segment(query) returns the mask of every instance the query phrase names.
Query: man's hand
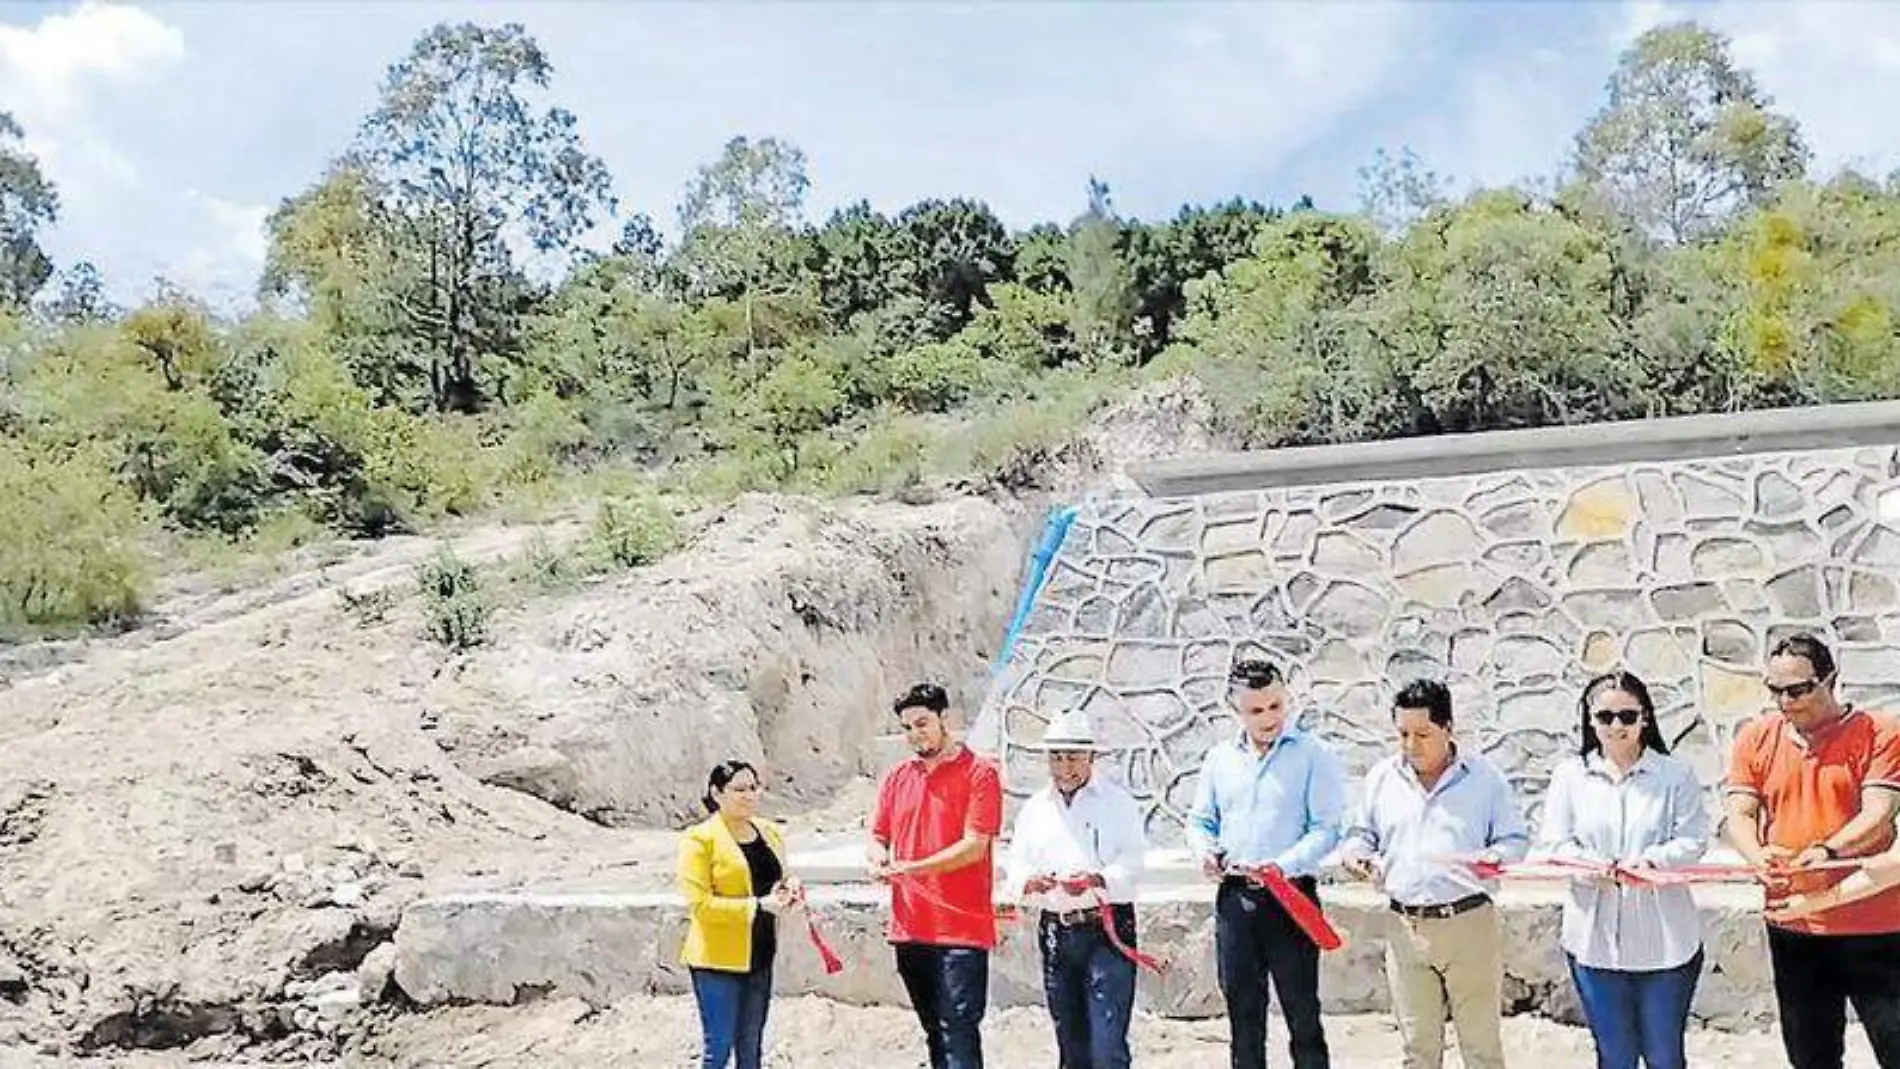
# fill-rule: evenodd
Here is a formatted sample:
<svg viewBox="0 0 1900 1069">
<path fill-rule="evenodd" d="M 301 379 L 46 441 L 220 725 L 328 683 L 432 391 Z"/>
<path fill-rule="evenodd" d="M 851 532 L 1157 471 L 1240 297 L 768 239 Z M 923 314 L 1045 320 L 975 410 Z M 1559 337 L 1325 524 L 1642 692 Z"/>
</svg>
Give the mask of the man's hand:
<svg viewBox="0 0 1900 1069">
<path fill-rule="evenodd" d="M 1796 852 L 1786 847 L 1775 845 L 1766 845 L 1760 851 L 1760 864 L 1765 867 L 1773 869 L 1786 868 L 1796 856 Z"/>
<path fill-rule="evenodd" d="M 1654 882 L 1644 877 L 1646 873 L 1653 870 L 1657 867 L 1649 860 L 1639 857 L 1632 857 L 1614 863 L 1605 879 L 1625 887 L 1649 887 Z"/>
<path fill-rule="evenodd" d="M 1027 879 L 1024 884 L 1022 890 L 1024 894 L 1045 894 L 1056 886 L 1058 880 L 1051 874 L 1038 874 Z"/>
<path fill-rule="evenodd" d="M 1794 894 L 1783 899 L 1769 901 L 1764 911 L 1764 918 L 1771 922 L 1785 923 L 1814 915 L 1829 907 L 1829 903 L 1826 894 Z"/>
<path fill-rule="evenodd" d="M 1775 899 L 1786 895 L 1791 883 L 1791 864 L 1796 856 L 1794 851 L 1778 845 L 1769 845 L 1762 848 L 1757 866 L 1759 870 L 1758 877 L 1770 899 Z"/>
<path fill-rule="evenodd" d="M 1060 883 L 1067 886 L 1082 885 L 1089 889 L 1106 890 L 1106 879 L 1100 872 L 1075 872 L 1061 878 Z"/>
<path fill-rule="evenodd" d="M 1833 860 L 1823 844 L 1818 843 L 1809 846 L 1793 856 L 1787 863 L 1787 868 L 1794 870 L 1806 869 Z"/>
<path fill-rule="evenodd" d="M 1224 877 L 1224 864 L 1221 855 L 1216 854 L 1202 857 L 1200 866 L 1202 874 L 1210 880 L 1218 881 Z"/>
<path fill-rule="evenodd" d="M 868 871 L 871 878 L 875 881 L 881 883 L 889 883 L 894 878 L 905 874 L 908 870 L 903 864 L 886 859 L 875 861 L 870 865 Z"/>
<path fill-rule="evenodd" d="M 1354 857 L 1343 861 L 1342 867 L 1347 874 L 1354 879 L 1363 882 L 1374 882 L 1378 875 L 1378 871 L 1376 861 L 1369 857 Z"/>
</svg>

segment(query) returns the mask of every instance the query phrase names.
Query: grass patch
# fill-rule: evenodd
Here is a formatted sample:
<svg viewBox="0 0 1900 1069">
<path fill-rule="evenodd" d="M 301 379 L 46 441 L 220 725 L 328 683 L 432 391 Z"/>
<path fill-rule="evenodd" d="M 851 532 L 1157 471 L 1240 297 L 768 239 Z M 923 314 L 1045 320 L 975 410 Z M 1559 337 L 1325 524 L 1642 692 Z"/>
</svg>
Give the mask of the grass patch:
<svg viewBox="0 0 1900 1069">
<path fill-rule="evenodd" d="M 423 602 L 427 632 L 433 640 L 455 652 L 471 649 L 486 642 L 496 605 L 476 566 L 462 559 L 445 544 L 434 558 L 417 567 L 417 583 Z"/>
</svg>

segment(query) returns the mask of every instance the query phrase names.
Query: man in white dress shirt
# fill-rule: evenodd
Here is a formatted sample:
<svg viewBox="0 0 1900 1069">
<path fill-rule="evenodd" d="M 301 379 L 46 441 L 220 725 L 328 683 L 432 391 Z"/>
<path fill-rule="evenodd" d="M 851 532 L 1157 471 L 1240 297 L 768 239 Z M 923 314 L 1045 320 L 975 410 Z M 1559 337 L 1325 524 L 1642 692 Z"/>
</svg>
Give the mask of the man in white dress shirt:
<svg viewBox="0 0 1900 1069">
<path fill-rule="evenodd" d="M 1102 752 L 1086 714 L 1078 710 L 1057 715 L 1049 724 L 1041 747 L 1047 754 L 1052 782 L 1027 800 L 1016 818 L 1006 863 L 1007 896 L 1040 913 L 1038 927 L 1046 1000 L 1055 1028 L 1060 1069 L 1127 1069 L 1131 1062 L 1127 1036 L 1133 1009 L 1137 966 L 1112 943 L 1100 919 L 1099 904 L 1106 900 L 1120 941 L 1131 949 L 1136 945 L 1135 895 L 1146 849 L 1144 821 L 1139 806 L 1126 790 L 1095 773 L 1095 757 Z"/>
<path fill-rule="evenodd" d="M 1450 691 L 1436 680 L 1416 680 L 1402 687 L 1393 701 L 1400 753 L 1374 764 L 1365 774 L 1360 804 L 1338 854 L 1350 876 L 1380 886 L 1388 895 L 1391 921 L 1386 942 L 1386 968 L 1403 1045 L 1402 1069 L 1442 1069 L 1447 1011 L 1455 1025 L 1462 1064 L 1469 1069 L 1506 1069 L 1501 1033 L 1503 928 L 1493 901 L 1497 880 L 1479 877 L 1450 858 L 1474 858 L 1495 864 L 1523 860 L 1530 842 L 1509 781 L 1489 760 L 1456 744 Z"/>
</svg>

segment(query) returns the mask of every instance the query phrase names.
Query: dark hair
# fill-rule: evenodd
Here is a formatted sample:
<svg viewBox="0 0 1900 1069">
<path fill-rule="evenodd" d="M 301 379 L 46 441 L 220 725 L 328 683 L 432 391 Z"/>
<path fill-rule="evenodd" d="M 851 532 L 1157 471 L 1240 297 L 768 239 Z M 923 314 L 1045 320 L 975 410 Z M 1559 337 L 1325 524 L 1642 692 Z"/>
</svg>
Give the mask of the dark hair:
<svg viewBox="0 0 1900 1069">
<path fill-rule="evenodd" d="M 1421 709 L 1426 711 L 1431 722 L 1439 727 L 1450 728 L 1453 723 L 1453 712 L 1450 692 L 1443 683 L 1428 679 L 1418 679 L 1404 685 L 1398 692 L 1393 701 L 1394 712 L 1406 709 Z"/>
<path fill-rule="evenodd" d="M 1230 670 L 1229 677 L 1230 685 L 1244 689 L 1262 689 L 1280 682 L 1284 679 L 1280 668 L 1267 660 L 1257 659 L 1243 659 L 1234 663 Z"/>
<path fill-rule="evenodd" d="M 939 715 L 945 714 L 949 706 L 948 696 L 943 687 L 933 683 L 917 683 L 896 698 L 892 705 L 893 712 L 900 716 L 909 708 L 923 708 Z"/>
<path fill-rule="evenodd" d="M 1788 635 L 1779 640 L 1771 650 L 1770 657 L 1797 657 L 1807 660 L 1813 668 L 1817 680 L 1825 681 L 1834 676 L 1837 666 L 1831 650 L 1821 639 L 1810 633 L 1803 632 Z"/>
<path fill-rule="evenodd" d="M 1657 721 L 1654 704 L 1646 684 L 1638 677 L 1626 671 L 1613 671 L 1599 675 L 1588 682 L 1583 689 L 1579 701 L 1581 720 L 1580 755 L 1586 757 L 1602 748 L 1593 728 L 1593 700 L 1607 691 L 1621 691 L 1636 699 L 1644 716 L 1639 740 L 1644 747 L 1665 755 L 1670 752 Z"/>
<path fill-rule="evenodd" d="M 751 772 L 756 780 L 760 779 L 757 769 L 746 761 L 734 759 L 726 761 L 714 766 L 709 775 L 708 788 L 702 799 L 704 805 L 709 813 L 718 813 L 719 807 L 714 792 L 724 791 L 737 776 L 745 772 Z"/>
</svg>

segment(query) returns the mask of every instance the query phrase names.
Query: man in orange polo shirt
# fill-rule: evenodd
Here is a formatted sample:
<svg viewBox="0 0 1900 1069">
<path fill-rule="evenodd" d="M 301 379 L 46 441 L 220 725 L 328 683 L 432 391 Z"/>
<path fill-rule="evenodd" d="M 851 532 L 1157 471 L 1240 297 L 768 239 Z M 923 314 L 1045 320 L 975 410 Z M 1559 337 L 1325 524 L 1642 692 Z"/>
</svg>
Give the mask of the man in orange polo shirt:
<svg viewBox="0 0 1900 1069">
<path fill-rule="evenodd" d="M 882 782 L 871 825 L 870 874 L 891 886 L 891 917 L 887 938 L 895 946 L 896 964 L 923 1029 L 932 1069 L 983 1069 L 980 1026 L 986 1009 L 989 956 L 997 941 L 992 844 L 1002 824 L 1002 795 L 999 770 L 951 737 L 946 722 L 950 704 L 943 687 L 922 682 L 900 695 L 892 705 L 914 755 L 889 771 Z"/>
<path fill-rule="evenodd" d="M 1761 869 L 1771 909 L 1789 896 L 1824 889 L 1846 877 L 1850 870 L 1811 868 L 1819 862 L 1879 854 L 1895 842 L 1895 814 L 1900 811 L 1900 726 L 1888 715 L 1843 705 L 1836 693 L 1837 668 L 1830 649 L 1813 635 L 1797 634 L 1779 641 L 1768 658 L 1765 685 L 1779 708 L 1745 725 L 1735 739 L 1725 798 L 1727 839 L 1746 860 Z M 1797 917 L 1771 916 L 1767 930 L 1784 1045 L 1793 1069 L 1842 1069 L 1847 1005 L 1851 1000 L 1882 1069 L 1900 1069 L 1900 886 L 1850 903 Z"/>
</svg>

